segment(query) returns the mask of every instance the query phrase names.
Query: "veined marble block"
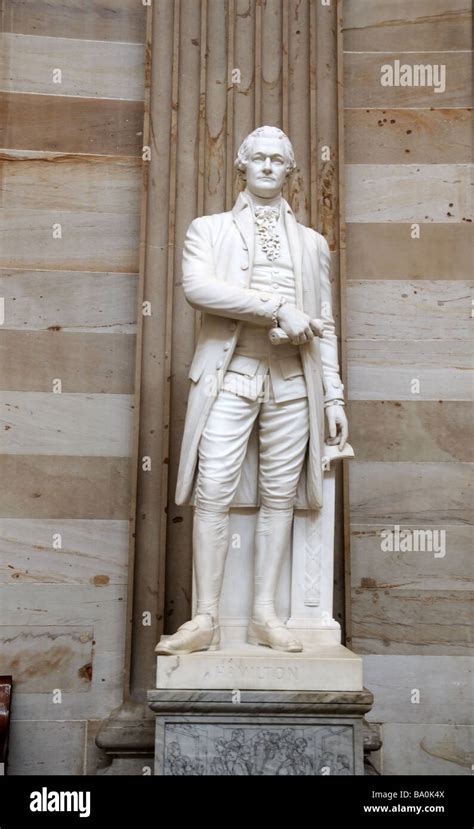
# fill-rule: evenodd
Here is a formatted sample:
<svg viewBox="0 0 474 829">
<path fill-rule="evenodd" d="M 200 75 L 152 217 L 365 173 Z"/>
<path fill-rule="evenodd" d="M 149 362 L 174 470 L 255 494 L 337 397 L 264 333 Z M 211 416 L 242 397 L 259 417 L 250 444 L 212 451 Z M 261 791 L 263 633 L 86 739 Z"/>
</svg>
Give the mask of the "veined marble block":
<svg viewBox="0 0 474 829">
<path fill-rule="evenodd" d="M 170 776 L 342 776 L 363 774 L 362 718 L 372 703 L 372 695 L 366 691 L 347 693 L 301 693 L 290 692 L 160 691 L 149 691 L 149 703 L 156 716 L 155 774 Z"/>
</svg>

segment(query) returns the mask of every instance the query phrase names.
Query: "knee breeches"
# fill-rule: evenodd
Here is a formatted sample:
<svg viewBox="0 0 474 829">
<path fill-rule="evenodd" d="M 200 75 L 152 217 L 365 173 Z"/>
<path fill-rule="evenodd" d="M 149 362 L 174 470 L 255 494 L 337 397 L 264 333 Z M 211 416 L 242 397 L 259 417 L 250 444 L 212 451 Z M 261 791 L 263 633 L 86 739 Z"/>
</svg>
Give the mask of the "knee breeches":
<svg viewBox="0 0 474 829">
<path fill-rule="evenodd" d="M 298 482 L 304 461 L 309 435 L 309 410 L 307 397 L 277 403 L 271 394 L 268 400 L 252 400 L 221 390 L 213 404 L 200 440 L 198 473 L 196 489 L 196 505 L 219 511 L 226 510 L 230 507 L 238 486 L 249 439 L 256 417 L 258 419 L 259 467 L 258 483 L 261 503 L 271 507 L 284 509 L 294 505 Z"/>
</svg>

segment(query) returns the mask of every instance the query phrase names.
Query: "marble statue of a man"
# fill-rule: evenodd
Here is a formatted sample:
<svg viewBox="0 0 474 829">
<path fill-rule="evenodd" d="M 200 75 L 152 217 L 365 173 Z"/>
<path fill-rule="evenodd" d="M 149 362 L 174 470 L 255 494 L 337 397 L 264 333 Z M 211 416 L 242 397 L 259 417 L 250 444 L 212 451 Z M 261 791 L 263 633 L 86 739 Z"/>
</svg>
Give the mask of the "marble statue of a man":
<svg viewBox="0 0 474 829">
<path fill-rule="evenodd" d="M 218 609 L 229 542 L 229 510 L 238 487 L 250 434 L 258 418 L 258 512 L 256 529 L 253 609 L 248 629 L 248 641 L 286 652 L 298 652 L 304 648 L 276 614 L 274 604 L 282 563 L 291 551 L 291 531 L 298 483 L 305 465 L 305 493 L 309 509 L 322 507 L 322 449 L 324 441 L 324 411 L 328 420 L 329 442 L 344 447 L 348 432 L 337 355 L 337 341 L 332 313 L 328 245 L 320 234 L 299 224 L 282 194 L 283 183 L 296 167 L 293 149 L 288 137 L 278 128 L 265 126 L 255 130 L 242 142 L 235 164 L 246 183 L 232 211 L 194 219 L 187 232 L 183 260 L 183 289 L 190 305 L 203 313 L 200 335 L 189 374 L 191 384 L 178 474 L 176 504 L 189 503 L 194 488 L 193 556 L 197 598 L 196 615 L 172 636 L 163 636 L 155 649 L 160 654 L 186 654 L 194 651 L 219 649 L 220 640 Z"/>
</svg>

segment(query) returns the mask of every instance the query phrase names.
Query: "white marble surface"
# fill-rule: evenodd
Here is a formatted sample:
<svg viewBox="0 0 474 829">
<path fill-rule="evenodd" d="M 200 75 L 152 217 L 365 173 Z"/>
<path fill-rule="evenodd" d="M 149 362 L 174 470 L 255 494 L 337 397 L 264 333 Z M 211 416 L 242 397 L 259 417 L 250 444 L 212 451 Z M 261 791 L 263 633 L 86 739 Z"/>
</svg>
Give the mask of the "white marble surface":
<svg viewBox="0 0 474 829">
<path fill-rule="evenodd" d="M 170 690 L 175 689 L 286 690 L 312 690 L 351 691 L 362 690 L 362 659 L 338 643 L 305 650 L 301 653 L 291 654 L 280 653 L 264 647 L 241 644 L 214 652 L 200 652 L 179 656 L 158 656 L 157 661 L 157 688 Z"/>
<path fill-rule="evenodd" d="M 296 510 L 294 520 L 292 554 L 283 564 L 276 597 L 276 609 L 279 616 L 302 642 L 305 648 L 328 644 L 339 644 L 341 637 L 339 624 L 333 617 L 333 571 L 334 549 L 335 493 L 335 472 L 334 467 L 324 475 L 324 507 L 321 511 L 307 510 Z M 220 603 L 220 621 L 223 647 L 245 644 L 248 621 L 251 615 L 254 565 L 254 538 L 256 519 L 256 509 L 231 509 L 229 534 L 230 542 Z M 194 588 L 193 593 L 193 615 L 196 611 L 196 592 Z"/>
</svg>

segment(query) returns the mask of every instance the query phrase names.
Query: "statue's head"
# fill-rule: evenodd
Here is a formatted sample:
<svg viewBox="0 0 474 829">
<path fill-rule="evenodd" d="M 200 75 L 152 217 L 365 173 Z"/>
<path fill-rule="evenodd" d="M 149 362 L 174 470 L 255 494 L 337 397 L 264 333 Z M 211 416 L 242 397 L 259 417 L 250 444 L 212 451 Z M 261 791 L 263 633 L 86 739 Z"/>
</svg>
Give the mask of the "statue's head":
<svg viewBox="0 0 474 829">
<path fill-rule="evenodd" d="M 284 132 L 276 127 L 263 126 L 256 129 L 245 138 L 240 147 L 235 162 L 235 166 L 244 180 L 249 191 L 258 197 L 271 199 L 280 194 L 286 179 L 293 173 L 296 168 L 295 156 L 291 142 Z"/>
</svg>

